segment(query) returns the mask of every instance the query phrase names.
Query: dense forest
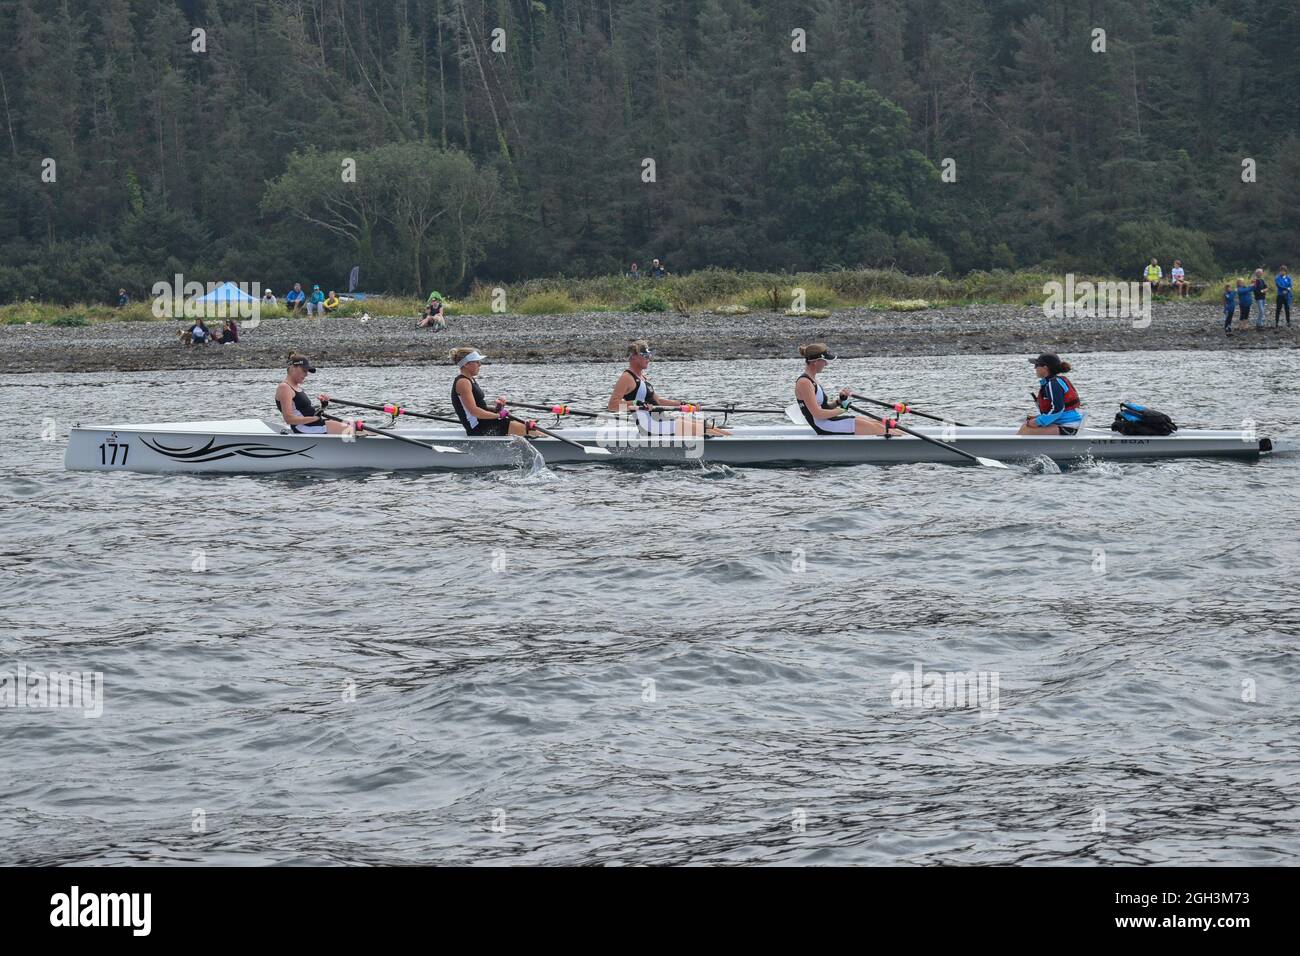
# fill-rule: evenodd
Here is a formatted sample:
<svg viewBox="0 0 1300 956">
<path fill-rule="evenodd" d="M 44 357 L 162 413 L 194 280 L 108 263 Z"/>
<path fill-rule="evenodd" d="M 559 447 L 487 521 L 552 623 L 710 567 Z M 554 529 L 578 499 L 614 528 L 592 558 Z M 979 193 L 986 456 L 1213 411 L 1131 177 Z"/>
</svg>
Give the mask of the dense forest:
<svg viewBox="0 0 1300 956">
<path fill-rule="evenodd" d="M 657 256 L 674 272 L 716 267 L 788 270 L 887 265 L 922 274 L 1028 267 L 1135 275 L 1150 255 L 1181 258 L 1192 275 L 1300 260 L 1296 210 L 1300 146 L 1295 97 L 1300 88 L 1300 4 L 1244 0 L 530 0 L 0 0 L 0 299 L 102 299 L 122 285 L 141 295 L 162 278 L 259 280 L 279 290 L 295 280 L 340 284 L 355 263 L 370 291 L 414 292 L 532 276 L 605 274 Z"/>
</svg>

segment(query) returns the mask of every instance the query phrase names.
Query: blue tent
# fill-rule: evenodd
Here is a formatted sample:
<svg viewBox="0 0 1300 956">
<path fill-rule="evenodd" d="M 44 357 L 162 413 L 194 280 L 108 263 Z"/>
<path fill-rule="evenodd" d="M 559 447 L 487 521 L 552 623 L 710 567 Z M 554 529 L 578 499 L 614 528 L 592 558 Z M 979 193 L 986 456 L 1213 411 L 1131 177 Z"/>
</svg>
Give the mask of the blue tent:
<svg viewBox="0 0 1300 956">
<path fill-rule="evenodd" d="M 233 283 L 225 282 L 207 294 L 194 301 L 201 303 L 254 303 L 259 301 L 257 298 L 243 291 Z"/>
</svg>

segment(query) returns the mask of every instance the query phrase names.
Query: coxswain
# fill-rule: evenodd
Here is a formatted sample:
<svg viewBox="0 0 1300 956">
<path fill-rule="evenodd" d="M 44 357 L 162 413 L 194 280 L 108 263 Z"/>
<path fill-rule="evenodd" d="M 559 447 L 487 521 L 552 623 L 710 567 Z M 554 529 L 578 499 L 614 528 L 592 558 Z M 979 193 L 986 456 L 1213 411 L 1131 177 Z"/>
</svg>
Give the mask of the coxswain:
<svg viewBox="0 0 1300 956">
<path fill-rule="evenodd" d="M 1018 431 L 1019 435 L 1075 435 L 1082 423 L 1081 401 L 1075 387 L 1065 374 L 1071 370 L 1071 365 L 1053 353 L 1044 353 L 1029 360 L 1039 378 L 1039 388 L 1034 397 L 1040 413 L 1028 417 Z"/>
</svg>

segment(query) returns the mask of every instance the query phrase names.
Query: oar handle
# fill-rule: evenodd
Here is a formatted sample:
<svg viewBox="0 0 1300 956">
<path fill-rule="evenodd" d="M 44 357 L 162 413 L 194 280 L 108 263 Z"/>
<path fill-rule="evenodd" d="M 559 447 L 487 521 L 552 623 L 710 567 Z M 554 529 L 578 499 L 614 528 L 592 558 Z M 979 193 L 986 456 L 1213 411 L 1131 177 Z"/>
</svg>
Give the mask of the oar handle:
<svg viewBox="0 0 1300 956">
<path fill-rule="evenodd" d="M 685 403 L 680 406 L 658 405 L 642 405 L 640 410 L 655 411 L 703 412 L 726 413 L 763 414 L 783 415 L 784 409 L 747 408 L 726 406 L 709 406 Z"/>
<path fill-rule="evenodd" d="M 405 416 L 456 424 L 460 424 L 458 419 L 412 411 L 395 403 L 386 403 L 382 405 L 377 405 L 344 400 L 331 397 L 327 404 L 334 404 L 382 412 L 396 417 Z"/>
<path fill-rule="evenodd" d="M 889 402 L 873 398 L 856 393 L 850 393 L 853 398 L 882 407 L 891 408 L 900 414 L 908 413 L 931 420 L 947 424 L 951 424 L 961 427 L 968 427 L 959 422 L 947 419 L 918 410 L 903 402 Z"/>
<path fill-rule="evenodd" d="M 554 403 L 547 405 L 518 402 L 513 402 L 514 406 L 533 410 L 549 412 L 559 417 L 571 415 L 594 418 L 600 417 L 599 413 L 576 409 L 565 403 Z"/>
</svg>

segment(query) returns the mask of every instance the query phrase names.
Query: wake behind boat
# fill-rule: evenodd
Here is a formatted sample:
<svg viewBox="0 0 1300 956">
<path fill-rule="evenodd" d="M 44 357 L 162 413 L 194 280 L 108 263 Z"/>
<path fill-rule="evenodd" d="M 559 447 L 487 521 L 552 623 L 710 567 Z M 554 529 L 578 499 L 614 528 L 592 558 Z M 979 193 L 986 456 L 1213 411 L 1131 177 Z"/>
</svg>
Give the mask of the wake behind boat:
<svg viewBox="0 0 1300 956">
<path fill-rule="evenodd" d="M 297 434 L 259 419 L 167 423 L 74 426 L 68 442 L 64 465 L 70 470 L 203 473 L 265 473 L 297 471 L 490 469 L 516 466 L 530 457 L 525 441 L 552 464 L 598 461 L 674 465 L 699 461 L 745 467 L 823 465 L 934 463 L 963 464 L 951 449 L 1008 462 L 1045 456 L 1061 463 L 1082 459 L 1152 459 L 1206 457 L 1256 459 L 1276 450 L 1273 440 L 1240 430 L 1180 430 L 1175 435 L 1131 437 L 1100 429 L 1082 428 L 1074 435 L 1023 435 L 1009 427 L 940 426 L 911 428 L 934 443 L 907 435 L 817 435 L 811 428 L 793 424 L 738 426 L 720 437 L 647 435 L 627 423 L 563 428 L 553 437 L 469 436 L 462 429 L 402 427 L 392 433 L 423 444 L 413 444 L 383 435 L 359 438 L 349 434 Z M 572 444 L 609 450 L 607 456 L 593 456 Z M 436 453 L 425 444 L 452 449 L 459 453 Z"/>
</svg>

